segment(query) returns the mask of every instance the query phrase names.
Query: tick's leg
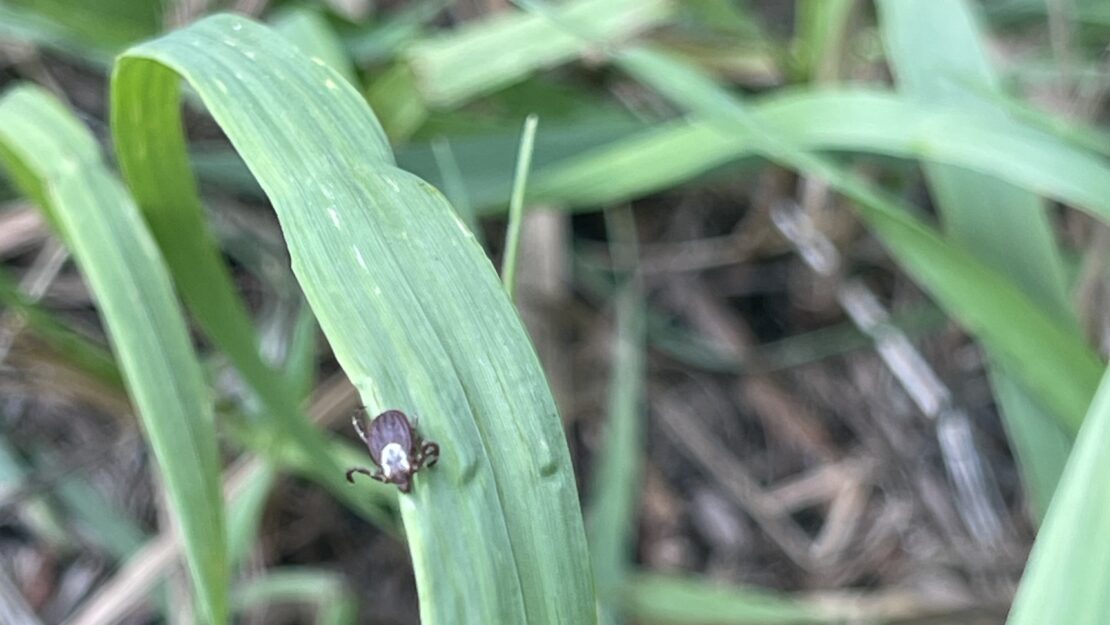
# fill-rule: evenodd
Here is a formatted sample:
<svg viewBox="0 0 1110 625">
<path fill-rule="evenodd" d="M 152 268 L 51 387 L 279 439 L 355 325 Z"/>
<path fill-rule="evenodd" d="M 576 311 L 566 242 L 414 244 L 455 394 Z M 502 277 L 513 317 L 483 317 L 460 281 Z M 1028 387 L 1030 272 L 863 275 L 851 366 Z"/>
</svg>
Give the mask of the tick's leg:
<svg viewBox="0 0 1110 625">
<path fill-rule="evenodd" d="M 361 425 L 360 417 L 366 413 L 362 410 L 359 410 L 352 415 L 352 424 L 358 435 L 363 442 L 368 445 L 369 444 L 367 436 Z"/>
<path fill-rule="evenodd" d="M 357 466 L 347 469 L 347 482 L 354 484 L 354 473 L 360 473 L 380 482 L 385 482 L 385 475 L 382 475 L 382 471 L 371 471 L 367 468 L 360 466 Z"/>
<path fill-rule="evenodd" d="M 421 445 L 421 465 L 430 468 L 434 466 L 438 460 L 440 450 L 438 444 L 431 442 L 423 442 Z"/>
</svg>

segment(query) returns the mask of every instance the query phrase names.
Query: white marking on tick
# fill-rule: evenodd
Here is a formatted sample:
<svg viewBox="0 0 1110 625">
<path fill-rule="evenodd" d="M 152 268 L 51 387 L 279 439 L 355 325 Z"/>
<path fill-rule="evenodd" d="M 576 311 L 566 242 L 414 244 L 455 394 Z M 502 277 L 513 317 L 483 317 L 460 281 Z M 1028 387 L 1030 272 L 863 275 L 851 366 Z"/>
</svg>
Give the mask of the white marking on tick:
<svg viewBox="0 0 1110 625">
<path fill-rule="evenodd" d="M 368 266 L 365 260 L 357 246 L 352 246 L 356 259 L 359 264 L 364 270 L 368 270 Z"/>
<path fill-rule="evenodd" d="M 401 445 L 394 442 L 386 445 L 382 450 L 380 456 L 380 460 L 383 473 L 387 478 L 396 473 L 408 472 L 410 467 L 408 455 Z"/>
<path fill-rule="evenodd" d="M 328 212 L 332 222 L 336 228 L 342 228 L 339 216 L 337 212 L 334 207 L 328 207 Z"/>
</svg>

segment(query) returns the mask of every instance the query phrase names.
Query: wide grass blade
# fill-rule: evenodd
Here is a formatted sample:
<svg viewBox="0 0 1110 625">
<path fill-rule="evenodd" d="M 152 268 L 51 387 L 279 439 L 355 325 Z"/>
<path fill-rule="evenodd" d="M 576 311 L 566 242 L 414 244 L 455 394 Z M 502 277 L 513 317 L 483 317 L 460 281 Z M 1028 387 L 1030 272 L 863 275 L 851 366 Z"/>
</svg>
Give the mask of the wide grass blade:
<svg viewBox="0 0 1110 625">
<path fill-rule="evenodd" d="M 947 235 L 991 268 L 1007 276 L 1034 301 L 1066 327 L 1078 330 L 1078 323 L 1068 303 L 1063 266 L 1043 201 L 1036 195 L 995 178 L 950 165 L 924 163 L 924 171 Z M 961 0 L 882 0 L 878 5 L 888 55 L 903 92 L 924 105 L 950 105 L 973 114 L 995 117 L 1003 128 L 1007 113 L 983 94 L 982 89 L 999 90 L 969 5 Z M 1045 411 L 1036 405 L 1031 393 L 993 366 L 990 377 L 1037 515 L 1044 514 L 1070 449 L 1070 435 Z M 944 45 L 937 45 L 937 34 L 942 32 Z M 969 85 L 980 85 L 979 91 Z"/>
<path fill-rule="evenodd" d="M 182 534 L 186 557 L 202 613 L 213 624 L 226 623 L 228 608 L 227 590 L 229 577 L 219 485 L 219 464 L 211 403 L 166 267 L 135 205 L 120 183 L 104 169 L 94 139 L 54 98 L 36 87 L 21 87 L 7 93 L 0 102 L 0 155 L 27 195 L 40 203 L 72 252 L 96 298 L 116 356 L 164 480 L 172 512 Z"/>
<path fill-rule="evenodd" d="M 1110 537 L 1105 530 L 1110 524 L 1110 480 L 1105 479 L 1110 472 L 1110 454 L 1106 454 L 1106 443 L 1110 438 L 1110 372 L 1104 377 L 1075 443 L 1056 492 L 1038 535 L 1008 620 L 1007 625 L 1029 625 L 1045 623 L 1067 623 L 1071 625 L 1098 625 L 1110 621 L 1110 596 L 1105 591 L 1110 585 Z"/>
<path fill-rule="evenodd" d="M 640 48 L 623 51 L 615 57 L 618 64 L 642 81 L 716 125 L 719 132 L 746 136 L 763 156 L 825 181 L 856 202 L 857 210 L 911 276 L 921 283 L 945 308 L 993 352 L 1007 371 L 1036 393 L 1038 400 L 1072 431 L 1077 430 L 1096 387 L 1103 364 L 1070 327 L 1062 326 L 1004 278 L 940 237 L 934 230 L 912 216 L 911 211 L 825 159 L 805 150 L 771 128 L 764 127 L 734 97 L 692 68 L 656 52 Z"/>
<path fill-rule="evenodd" d="M 468 25 L 451 34 L 436 36 L 413 44 L 404 53 L 422 92 L 430 104 L 439 107 L 451 106 L 517 81 L 538 70 L 562 64 L 588 50 L 581 40 L 564 32 L 543 17 L 524 13 L 507 13 Z M 573 0 L 555 10 L 560 18 L 571 23 L 589 24 L 592 33 L 607 41 L 620 41 L 631 37 L 664 21 L 672 11 L 669 0 Z"/>
<path fill-rule="evenodd" d="M 183 153 L 183 138 L 168 129 L 179 129 L 180 110 L 176 98 L 180 80 L 170 71 L 125 53 L 114 68 L 112 94 L 112 122 L 121 169 L 169 266 L 179 292 L 202 329 L 225 354 L 264 407 L 263 415 L 269 418 L 269 444 L 274 447 L 287 446 L 304 458 L 301 468 L 341 500 L 371 519 L 381 514 L 370 501 L 388 492 L 384 485 L 369 484 L 370 498 L 351 489 L 343 477 L 344 467 L 330 454 L 326 438 L 309 423 L 299 406 L 301 402 L 281 371 L 265 362 L 261 356 L 257 334 L 243 302 L 232 283 L 229 272 L 206 227 L 204 213 Z M 265 61 L 266 50 L 239 50 L 225 36 L 211 52 L 220 51 L 241 63 L 213 83 L 220 94 L 232 84 L 246 81 Z M 272 45 L 295 49 L 286 39 L 267 30 L 275 39 Z M 320 57 L 308 57 L 298 52 L 298 57 L 314 65 L 327 65 Z M 169 45 L 179 47 L 187 35 L 177 35 Z M 347 81 L 331 79 L 332 86 L 349 88 Z M 153 121 L 138 117 L 134 111 L 149 111 Z M 119 86 L 128 69 L 133 82 Z M 142 170 L 147 163 L 158 162 L 158 166 Z M 209 56 L 197 54 L 201 62 Z"/>
<path fill-rule="evenodd" d="M 591 623 L 595 620 L 592 586 L 574 480 L 561 424 L 535 355 L 487 257 L 441 195 L 428 184 L 396 167 L 382 130 L 358 93 L 325 64 L 313 62 L 267 29 L 240 17 L 216 16 L 124 53 L 117 65 L 113 82 L 113 129 L 121 164 L 150 218 L 201 227 L 201 213 L 181 134 L 179 82 L 184 79 L 211 113 L 261 184 L 277 211 L 298 280 L 338 360 L 372 413 L 395 407 L 419 418 L 420 431 L 443 448 L 440 464 L 417 475 L 413 492 L 400 500 L 425 623 Z"/>
</svg>

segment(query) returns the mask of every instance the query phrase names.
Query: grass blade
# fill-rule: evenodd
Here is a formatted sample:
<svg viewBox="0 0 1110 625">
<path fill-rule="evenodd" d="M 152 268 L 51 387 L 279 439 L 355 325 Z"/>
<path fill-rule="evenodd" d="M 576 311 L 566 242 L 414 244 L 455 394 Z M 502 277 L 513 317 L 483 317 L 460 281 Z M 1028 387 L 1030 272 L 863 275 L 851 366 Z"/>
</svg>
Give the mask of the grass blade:
<svg viewBox="0 0 1110 625">
<path fill-rule="evenodd" d="M 530 170 L 538 118 L 531 114 L 526 120 L 522 132 L 509 205 L 509 217 L 501 275 L 510 301 L 514 299 L 517 263 L 525 197 L 528 175 Z"/>
<path fill-rule="evenodd" d="M 765 589 L 729 587 L 691 578 L 657 575 L 640 575 L 629 584 L 625 598 L 629 614 L 646 623 L 666 623 L 700 625 L 798 625 L 840 621 L 840 617 L 824 618 L 818 607 L 784 597 Z"/>
<path fill-rule="evenodd" d="M 114 67 L 112 93 L 112 125 L 120 164 L 124 175 L 169 266 L 179 292 L 203 330 L 225 354 L 265 408 L 264 415 L 271 420 L 270 442 L 286 444 L 306 459 L 302 466 L 313 480 L 327 487 L 335 496 L 370 518 L 380 514 L 370 500 L 347 487 L 342 467 L 330 453 L 326 438 L 310 424 L 300 409 L 300 399 L 281 371 L 267 364 L 260 354 L 258 338 L 244 303 L 235 290 L 228 269 L 213 242 L 204 221 L 204 213 L 183 153 L 184 140 L 168 130 L 180 127 L 180 111 L 178 107 L 178 79 L 171 70 L 126 52 Z M 198 53 L 197 62 L 205 62 L 213 51 L 221 51 L 239 63 L 237 69 L 230 69 L 213 83 L 217 91 L 249 79 L 269 51 L 239 50 L 230 35 L 219 40 L 212 52 Z M 153 122 L 141 123 L 131 110 L 149 110 Z M 189 35 L 178 35 L 169 44 L 179 51 Z M 317 57 L 307 57 L 297 52 L 298 57 L 319 67 L 327 64 Z M 337 73 L 330 84 L 336 88 L 350 86 Z M 296 49 L 283 36 L 270 45 Z M 382 485 L 369 486 L 376 498 L 388 492 Z M 154 159 L 169 159 L 155 168 L 139 169 Z"/>
<path fill-rule="evenodd" d="M 226 623 L 228 608 L 227 590 L 229 577 L 219 485 L 219 465 L 211 404 L 166 267 L 130 196 L 102 166 L 94 139 L 55 99 L 36 87 L 21 87 L 7 93 L 0 102 L 0 154 L 9 166 L 29 197 L 44 201 L 42 205 L 68 245 L 98 301 L 99 308 L 125 380 L 164 479 L 171 507 L 183 536 L 186 558 L 202 612 L 210 623 Z"/>
<path fill-rule="evenodd" d="M 754 124 L 802 149 L 855 151 L 948 164 L 999 178 L 1028 191 L 1075 206 L 1105 221 L 1110 220 L 1110 166 L 1106 161 L 1050 134 L 1025 125 L 1016 126 L 950 107 L 926 107 L 886 91 L 859 89 L 790 91 L 755 102 L 748 110 Z M 538 170 L 531 194 L 538 201 L 563 201 L 582 206 L 619 201 L 672 186 L 739 158 L 760 155 L 746 128 L 733 127 L 727 133 L 709 119 L 701 116 L 691 123 L 676 121 Z"/>
<path fill-rule="evenodd" d="M 283 11 L 273 18 L 272 27 L 296 45 L 307 55 L 318 58 L 334 69 L 353 85 L 357 85 L 356 74 L 353 64 L 342 43 L 322 15 L 317 11 L 300 7 L 295 7 Z"/>
<path fill-rule="evenodd" d="M 620 594 L 633 558 L 638 495 L 640 488 L 640 456 L 643 445 L 644 400 L 646 392 L 645 311 L 641 281 L 636 273 L 638 260 L 636 227 L 629 208 L 607 213 L 614 260 L 619 271 L 628 272 L 617 292 L 615 305 L 616 327 L 611 360 L 607 426 L 604 448 L 599 455 L 591 490 L 588 527 L 599 605 L 600 621 L 608 624 L 621 622 Z"/>
<path fill-rule="evenodd" d="M 616 60 L 624 69 L 677 102 L 718 125 L 720 131 L 745 135 L 764 156 L 814 177 L 828 181 L 831 186 L 856 202 L 857 210 L 911 276 L 921 283 L 945 308 L 993 352 L 1007 371 L 1037 394 L 1038 400 L 1072 431 L 1077 430 L 1099 380 L 1102 364 L 1071 327 L 1061 325 L 1012 285 L 1010 281 L 952 245 L 912 215 L 910 210 L 823 158 L 805 151 L 785 137 L 765 129 L 739 102 L 693 68 L 644 48 L 622 51 Z"/>
<path fill-rule="evenodd" d="M 238 588 L 235 596 L 237 609 L 245 610 L 259 604 L 265 606 L 275 603 L 315 603 L 317 625 L 350 625 L 356 622 L 357 606 L 354 598 L 342 579 L 333 572 L 302 567 L 283 567 L 271 571 L 263 577 L 254 579 Z"/>
<path fill-rule="evenodd" d="M 987 265 L 1005 275 L 1062 324 L 1077 330 L 1079 326 L 1067 300 L 1063 266 L 1041 198 L 998 179 L 949 165 L 925 163 L 925 174 L 948 236 Z M 969 6 L 960 0 L 882 0 L 879 4 L 884 43 L 903 92 L 926 105 L 951 105 L 978 114 L 1006 120 L 1006 112 L 966 85 L 979 84 L 992 91 L 999 90 Z M 1044 514 L 1070 449 L 1070 435 L 1045 411 L 1036 405 L 1030 393 L 993 366 L 990 377 L 1037 515 Z M 936 45 L 936 33 L 943 33 L 945 45 Z"/>
<path fill-rule="evenodd" d="M 1067 623 L 1071 625 L 1094 625 L 1107 622 L 1110 617 L 1110 598 L 1105 591 L 1110 581 L 1110 538 L 1104 530 L 1110 522 L 1110 481 L 1105 479 L 1110 469 L 1110 454 L 1105 453 L 1106 441 L 1110 439 L 1110 373 L 1104 377 L 1079 434 L 1033 548 L 1007 623 L 1011 625 L 1027 625 L 1045 623 Z"/>
<path fill-rule="evenodd" d="M 537 70 L 563 63 L 581 54 L 586 48 L 579 39 L 565 33 L 542 17 L 521 13 L 508 13 L 466 26 L 452 34 L 433 37 L 413 44 L 405 55 L 422 92 L 432 106 L 448 107 L 512 83 Z M 623 40 L 664 21 L 672 11 L 668 0 L 573 0 L 555 10 L 561 19 L 574 23 L 590 23 L 591 32 L 608 41 Z"/>
<path fill-rule="evenodd" d="M 401 497 L 400 506 L 414 563 L 423 623 L 594 623 L 594 599 L 576 490 L 561 424 L 535 355 L 487 257 L 441 195 L 425 182 L 396 168 L 382 130 L 358 93 L 328 67 L 311 61 L 267 29 L 240 17 L 215 16 L 126 52 L 118 62 L 113 82 L 113 130 L 122 166 L 149 215 L 200 223 L 199 205 L 180 129 L 179 80 L 186 80 L 246 162 L 273 203 L 287 241 L 295 273 L 335 355 L 371 412 L 396 407 L 418 416 L 422 433 L 442 446 L 441 463 L 418 476 L 412 494 Z"/>
</svg>

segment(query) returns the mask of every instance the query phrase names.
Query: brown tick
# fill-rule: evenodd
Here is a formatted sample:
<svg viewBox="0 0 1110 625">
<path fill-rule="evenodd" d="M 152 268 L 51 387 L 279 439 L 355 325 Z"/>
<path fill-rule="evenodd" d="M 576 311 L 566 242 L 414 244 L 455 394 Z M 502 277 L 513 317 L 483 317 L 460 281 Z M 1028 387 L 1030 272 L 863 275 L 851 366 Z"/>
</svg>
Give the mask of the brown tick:
<svg viewBox="0 0 1110 625">
<path fill-rule="evenodd" d="M 381 482 L 395 484 L 403 494 L 411 492 L 413 475 L 422 468 L 434 466 L 439 456 L 439 447 L 436 443 L 423 440 L 416 431 L 405 414 L 397 410 L 386 410 L 370 421 L 368 431 L 362 427 L 362 421 L 368 417 L 363 410 L 352 416 L 352 424 L 369 451 L 371 459 L 378 468 L 375 472 L 363 467 L 350 468 L 346 473 L 347 480 L 354 484 L 353 473 L 361 473 Z"/>
</svg>

